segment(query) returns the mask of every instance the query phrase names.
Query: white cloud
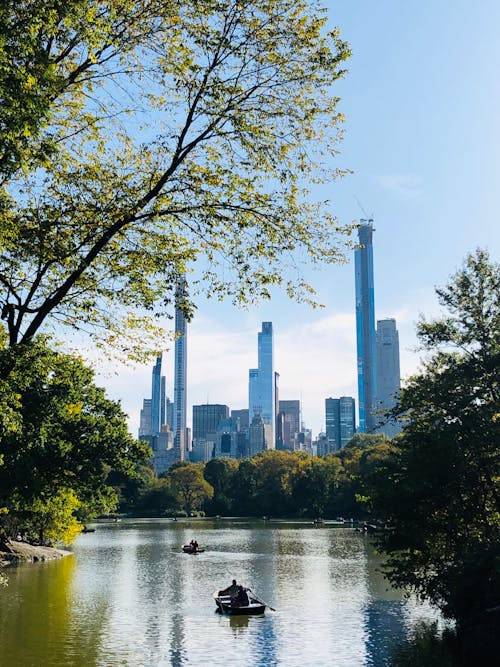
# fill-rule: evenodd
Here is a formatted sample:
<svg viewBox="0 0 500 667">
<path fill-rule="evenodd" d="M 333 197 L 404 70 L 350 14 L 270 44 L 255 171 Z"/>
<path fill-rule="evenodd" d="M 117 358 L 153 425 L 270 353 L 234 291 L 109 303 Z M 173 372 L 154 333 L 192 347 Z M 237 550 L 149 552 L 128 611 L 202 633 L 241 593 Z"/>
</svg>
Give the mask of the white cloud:
<svg viewBox="0 0 500 667">
<path fill-rule="evenodd" d="M 420 178 L 410 174 L 378 174 L 374 176 L 376 181 L 384 190 L 395 193 L 407 199 L 414 199 L 418 197 L 422 194 L 422 184 Z"/>
</svg>

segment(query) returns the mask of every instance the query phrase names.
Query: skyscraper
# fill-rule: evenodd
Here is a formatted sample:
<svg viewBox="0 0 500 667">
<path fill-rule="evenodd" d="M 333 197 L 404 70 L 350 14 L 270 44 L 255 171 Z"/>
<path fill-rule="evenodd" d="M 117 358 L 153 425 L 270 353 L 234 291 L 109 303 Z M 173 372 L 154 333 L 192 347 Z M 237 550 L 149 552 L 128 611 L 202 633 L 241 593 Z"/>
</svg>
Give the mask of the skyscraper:
<svg viewBox="0 0 500 667">
<path fill-rule="evenodd" d="M 215 434 L 221 422 L 229 418 L 229 406 L 220 404 L 204 404 L 200 405 L 193 405 L 193 440 L 205 439 L 208 434 Z"/>
<path fill-rule="evenodd" d="M 328 442 L 331 447 L 331 451 L 335 451 L 343 448 L 355 433 L 355 401 L 353 397 L 343 396 L 339 398 L 329 398 L 325 399 L 326 435 Z"/>
<path fill-rule="evenodd" d="M 282 445 L 283 449 L 294 450 L 295 440 L 297 435 L 301 430 L 301 411 L 300 400 L 294 399 L 296 400 L 279 400 L 279 415 L 281 416 L 282 430 Z"/>
<path fill-rule="evenodd" d="M 362 220 L 358 230 L 359 244 L 355 250 L 355 275 L 356 309 L 357 361 L 359 412 L 359 432 L 373 432 L 377 424 L 376 409 L 377 398 L 376 383 L 376 345 L 374 291 L 373 256 L 372 236 L 373 226 L 371 220 L 366 221 Z"/>
<path fill-rule="evenodd" d="M 146 436 L 151 436 L 152 430 L 152 418 L 151 420 L 152 412 L 152 399 L 143 399 L 143 406 L 140 412 L 140 423 L 139 430 L 138 434 L 139 438 Z"/>
<path fill-rule="evenodd" d="M 162 355 L 160 354 L 157 358 L 152 373 L 152 390 L 151 397 L 152 395 L 151 412 L 151 435 L 156 435 L 160 432 L 162 423 L 162 412 L 165 412 L 161 405 L 162 393 L 161 389 L 162 387 L 162 378 L 161 374 L 162 366 Z"/>
<path fill-rule="evenodd" d="M 341 396 L 339 400 L 340 439 L 340 448 L 343 448 L 353 436 L 356 430 L 355 407 L 355 400 L 353 397 Z"/>
<path fill-rule="evenodd" d="M 389 318 L 377 321 L 376 344 L 377 389 L 378 409 L 383 413 L 391 409 L 395 404 L 400 385 L 400 371 L 399 338 L 395 319 Z M 396 435 L 402 428 L 392 420 L 387 421 L 382 418 L 382 426 L 378 429 L 390 437 Z"/>
<path fill-rule="evenodd" d="M 331 447 L 332 452 L 340 448 L 340 422 L 339 399 L 335 398 L 325 398 L 325 411 L 326 433 L 326 437 Z"/>
<path fill-rule="evenodd" d="M 186 456 L 186 413 L 187 405 L 186 386 L 187 364 L 187 325 L 185 316 L 182 309 L 183 303 L 186 297 L 186 282 L 183 276 L 179 282 L 176 292 L 175 327 L 174 370 L 174 422 L 173 426 L 174 438 L 174 446 L 177 455 L 180 460 L 185 460 Z"/>
<path fill-rule="evenodd" d="M 258 368 L 249 370 L 249 420 L 252 425 L 254 415 L 260 415 L 264 423 L 270 426 L 270 436 L 266 441 L 266 448 L 274 448 L 275 444 L 276 405 L 275 394 L 276 387 L 274 367 L 274 346 L 272 322 L 262 322 L 262 331 L 258 333 Z"/>
</svg>

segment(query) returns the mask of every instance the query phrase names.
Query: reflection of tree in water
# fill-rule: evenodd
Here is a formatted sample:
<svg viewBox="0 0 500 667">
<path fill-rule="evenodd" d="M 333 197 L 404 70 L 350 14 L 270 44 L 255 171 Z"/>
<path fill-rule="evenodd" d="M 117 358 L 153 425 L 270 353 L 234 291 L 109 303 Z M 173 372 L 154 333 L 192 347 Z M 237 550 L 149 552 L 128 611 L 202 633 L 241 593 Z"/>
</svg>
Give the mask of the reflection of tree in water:
<svg viewBox="0 0 500 667">
<path fill-rule="evenodd" d="M 405 606 L 401 592 L 392 588 L 380 570 L 382 564 L 381 560 L 374 555 L 374 548 L 367 537 L 365 541 L 366 557 L 366 580 L 368 596 L 368 603 L 365 607 L 364 612 L 365 619 L 364 623 L 365 627 L 366 665 L 376 667 L 390 665 L 390 656 L 398 645 L 405 639 L 407 632 Z"/>
<path fill-rule="evenodd" d="M 389 659 L 391 655 L 406 635 L 404 607 L 404 602 L 392 600 L 382 600 L 372 597 L 364 611 L 365 617 L 366 643 L 366 666 L 380 667 L 391 664 Z"/>
<path fill-rule="evenodd" d="M 394 648 L 389 665 L 393 667 L 457 667 L 461 664 L 457 656 L 457 650 L 456 637 L 452 629 L 446 627 L 442 633 L 436 621 L 420 621 L 414 627 L 409 638 Z"/>
<path fill-rule="evenodd" d="M 180 613 L 175 613 L 172 617 L 171 640 L 170 651 L 171 663 L 172 667 L 180 667 L 187 664 L 187 659 L 184 641 L 185 643 L 184 622 L 183 615 Z"/>
</svg>

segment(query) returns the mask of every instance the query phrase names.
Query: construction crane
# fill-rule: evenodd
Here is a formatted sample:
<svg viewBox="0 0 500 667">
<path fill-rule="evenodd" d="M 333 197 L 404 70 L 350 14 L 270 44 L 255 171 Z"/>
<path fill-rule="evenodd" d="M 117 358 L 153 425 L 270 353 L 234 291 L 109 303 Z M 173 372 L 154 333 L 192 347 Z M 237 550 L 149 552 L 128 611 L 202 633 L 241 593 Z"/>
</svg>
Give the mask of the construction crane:
<svg viewBox="0 0 500 667">
<path fill-rule="evenodd" d="M 360 201 L 356 195 L 353 195 L 357 203 L 365 217 L 360 219 L 360 222 L 365 223 L 373 223 L 373 212 L 369 217 L 365 210 Z"/>
</svg>

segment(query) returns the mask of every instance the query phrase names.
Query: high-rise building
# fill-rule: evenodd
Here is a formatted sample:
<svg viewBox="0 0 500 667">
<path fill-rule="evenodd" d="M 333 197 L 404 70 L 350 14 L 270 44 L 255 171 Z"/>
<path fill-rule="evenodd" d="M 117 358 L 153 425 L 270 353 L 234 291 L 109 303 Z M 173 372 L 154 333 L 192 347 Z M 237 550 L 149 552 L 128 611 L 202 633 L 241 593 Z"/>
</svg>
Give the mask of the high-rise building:
<svg viewBox="0 0 500 667">
<path fill-rule="evenodd" d="M 249 420 L 252 425 L 254 415 L 260 415 L 264 423 L 270 427 L 270 438 L 266 439 L 266 448 L 275 448 L 276 402 L 275 398 L 276 380 L 274 369 L 274 346 L 272 322 L 262 322 L 262 331 L 258 333 L 258 368 L 249 370 Z"/>
<path fill-rule="evenodd" d="M 220 404 L 204 404 L 202 405 L 193 405 L 193 440 L 206 439 L 208 434 L 212 434 L 216 432 L 221 422 L 229 418 L 229 406 Z"/>
<path fill-rule="evenodd" d="M 142 435 L 143 436 L 150 436 L 152 432 L 152 421 L 151 417 L 152 409 L 152 399 L 143 399 L 143 406 L 140 412 L 140 422 L 138 435 L 140 439 Z"/>
<path fill-rule="evenodd" d="M 249 409 L 238 409 L 236 410 L 231 410 L 231 418 L 235 424 L 236 430 L 240 431 L 244 431 L 248 429 L 249 425 Z"/>
<path fill-rule="evenodd" d="M 355 433 L 355 402 L 354 398 L 344 396 L 339 398 L 329 398 L 325 399 L 325 408 L 326 436 L 332 452 L 343 448 Z"/>
<path fill-rule="evenodd" d="M 325 399 L 325 413 L 326 433 L 326 437 L 329 443 L 330 443 L 331 451 L 334 451 L 340 448 L 340 422 L 339 399 L 333 398 L 329 398 Z"/>
<path fill-rule="evenodd" d="M 356 432 L 355 401 L 353 397 L 342 396 L 339 400 L 340 439 L 340 448 L 342 448 L 346 445 Z"/>
<path fill-rule="evenodd" d="M 174 447 L 176 450 L 176 454 L 180 460 L 185 460 L 186 456 L 186 414 L 187 404 L 186 387 L 187 365 L 187 324 L 183 309 L 183 304 L 186 298 L 186 282 L 183 276 L 177 285 L 176 296 L 175 319 L 174 376 L 174 422 L 173 426 L 174 440 Z"/>
<path fill-rule="evenodd" d="M 296 437 L 301 430 L 301 409 L 300 400 L 279 400 L 279 418 L 278 422 L 281 426 L 282 431 L 280 435 L 282 440 L 281 447 L 284 449 L 293 450 Z"/>
<path fill-rule="evenodd" d="M 162 378 L 161 374 L 162 366 L 162 355 L 160 354 L 157 358 L 152 373 L 152 386 L 151 421 L 151 434 L 156 435 L 160 432 L 162 423 L 161 419 L 163 410 L 161 405 L 162 393 L 161 389 L 162 387 Z"/>
<path fill-rule="evenodd" d="M 386 420 L 382 414 L 394 407 L 400 387 L 400 369 L 399 338 L 395 319 L 389 318 L 377 321 L 376 343 L 377 361 L 377 389 L 378 409 L 381 413 L 380 418 L 382 424 L 378 429 L 390 437 L 400 432 L 401 428 L 394 420 Z"/>
<path fill-rule="evenodd" d="M 356 309 L 357 361 L 359 412 L 359 432 L 373 432 L 377 426 L 376 408 L 377 400 L 376 377 L 376 344 L 375 321 L 374 285 L 372 235 L 373 231 L 372 220 L 362 220 L 358 230 L 359 244 L 355 250 L 355 275 Z"/>
<path fill-rule="evenodd" d="M 264 422 L 260 413 L 255 413 L 249 426 L 249 432 L 248 455 L 252 456 L 266 449 L 271 449 L 270 445 L 272 436 L 272 430 L 271 425 Z"/>
</svg>

